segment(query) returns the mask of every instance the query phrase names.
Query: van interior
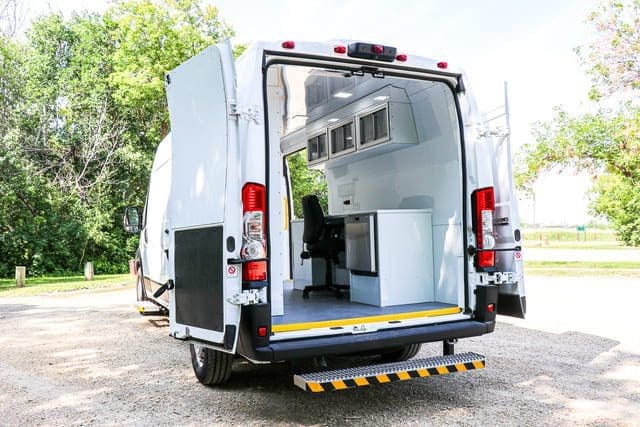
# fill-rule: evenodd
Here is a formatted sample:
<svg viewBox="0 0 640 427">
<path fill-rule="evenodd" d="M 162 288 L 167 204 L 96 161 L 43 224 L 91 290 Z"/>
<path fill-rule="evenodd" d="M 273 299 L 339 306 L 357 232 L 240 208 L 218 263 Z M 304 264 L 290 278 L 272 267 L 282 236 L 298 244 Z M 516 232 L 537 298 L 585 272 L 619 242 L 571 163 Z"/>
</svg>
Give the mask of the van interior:
<svg viewBox="0 0 640 427">
<path fill-rule="evenodd" d="M 275 339 L 319 328 L 337 333 L 343 328 L 367 324 L 430 323 L 461 315 L 465 303 L 463 225 L 463 169 L 460 127 L 454 91 L 448 82 L 334 69 L 328 67 L 280 64 L 269 66 L 266 74 L 269 126 L 270 169 L 279 172 L 281 184 L 278 197 L 285 201 L 278 219 L 270 220 L 271 251 L 278 250 L 290 254 L 281 265 L 271 271 L 281 271 L 282 289 L 272 285 L 281 281 L 271 276 L 272 331 Z"/>
</svg>

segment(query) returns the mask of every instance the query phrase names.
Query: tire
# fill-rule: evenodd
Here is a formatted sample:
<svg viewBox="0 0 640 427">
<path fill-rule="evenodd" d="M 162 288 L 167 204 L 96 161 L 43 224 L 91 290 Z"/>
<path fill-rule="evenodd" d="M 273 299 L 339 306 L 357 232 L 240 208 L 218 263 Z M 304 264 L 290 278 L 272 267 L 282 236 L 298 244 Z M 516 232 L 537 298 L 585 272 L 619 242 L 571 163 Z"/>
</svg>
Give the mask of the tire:
<svg viewBox="0 0 640 427">
<path fill-rule="evenodd" d="M 405 361 L 410 359 L 417 355 L 421 348 L 421 344 L 411 344 L 390 352 L 384 353 L 381 356 L 383 361 L 388 363 L 395 362 Z"/>
<path fill-rule="evenodd" d="M 196 344 L 190 343 L 190 350 L 193 370 L 199 382 L 207 386 L 223 384 L 227 382 L 231 374 L 234 355 L 229 353 L 225 353 Z"/>
<path fill-rule="evenodd" d="M 136 291 L 137 302 L 147 301 L 146 291 L 144 285 L 144 278 L 143 274 L 141 261 L 138 259 L 136 259 L 137 267 Z"/>
</svg>

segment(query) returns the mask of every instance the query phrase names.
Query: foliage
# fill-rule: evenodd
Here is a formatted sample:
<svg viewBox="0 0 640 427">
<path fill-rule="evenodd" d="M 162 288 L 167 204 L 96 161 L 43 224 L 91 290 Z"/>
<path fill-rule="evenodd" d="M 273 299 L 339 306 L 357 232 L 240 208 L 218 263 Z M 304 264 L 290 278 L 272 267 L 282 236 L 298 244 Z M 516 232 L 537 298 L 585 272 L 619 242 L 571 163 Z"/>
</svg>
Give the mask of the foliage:
<svg viewBox="0 0 640 427">
<path fill-rule="evenodd" d="M 293 200 L 294 214 L 295 218 L 303 218 L 301 199 L 304 195 L 314 194 L 317 196 L 324 211 L 328 213 L 328 196 L 326 180 L 323 171 L 308 168 L 306 158 L 306 149 L 290 155 L 287 160 L 290 178 L 292 185 L 291 192 L 291 196 Z"/>
<path fill-rule="evenodd" d="M 30 275 L 80 270 L 85 261 L 92 260 L 98 273 L 126 271 L 127 260 L 133 253 L 137 238 L 124 235 L 121 226 L 121 213 L 125 205 L 140 205 L 144 202 L 149 171 L 155 148 L 169 128 L 163 80 L 165 73 L 205 47 L 233 34 L 213 6 L 201 6 L 197 0 L 131 0 L 116 2 L 103 14 L 78 13 L 67 19 L 56 13 L 37 18 L 22 43 L 0 36 L 0 172 L 4 178 L 0 182 L 0 276 L 12 275 L 15 265 L 26 265 Z"/>
<path fill-rule="evenodd" d="M 597 10 L 589 14 L 588 21 L 592 23 L 599 36 L 594 42 L 583 48 L 578 48 L 577 52 L 593 80 L 593 86 L 589 95 L 594 99 L 630 90 L 640 89 L 640 34 L 639 30 L 640 20 L 640 0 L 629 0 L 625 1 L 609 0 L 600 4 Z"/>
<path fill-rule="evenodd" d="M 622 102 L 614 111 L 601 106 L 597 112 L 575 116 L 556 108 L 553 120 L 538 124 L 534 130 L 536 145 L 526 145 L 519 154 L 516 170 L 516 185 L 522 189 L 530 189 L 540 174 L 555 168 L 567 168 L 590 173 L 595 183 L 592 189 L 592 212 L 606 217 L 622 241 L 630 245 L 640 246 L 640 198 L 636 194 L 640 179 L 640 109 L 631 102 Z M 603 103 L 614 98 L 618 101 L 637 94 L 640 84 L 640 0 L 623 2 L 608 2 L 590 16 L 598 32 L 598 37 L 593 43 L 578 51 L 593 82 L 591 97 Z"/>
</svg>

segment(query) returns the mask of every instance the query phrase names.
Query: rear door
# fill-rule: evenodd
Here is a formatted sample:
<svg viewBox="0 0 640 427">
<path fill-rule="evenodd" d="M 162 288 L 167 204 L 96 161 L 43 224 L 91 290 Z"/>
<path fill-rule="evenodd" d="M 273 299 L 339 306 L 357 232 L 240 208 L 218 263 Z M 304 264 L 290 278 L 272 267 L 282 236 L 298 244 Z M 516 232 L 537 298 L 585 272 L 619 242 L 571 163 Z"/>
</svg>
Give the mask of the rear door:
<svg viewBox="0 0 640 427">
<path fill-rule="evenodd" d="M 513 249 L 522 246 L 521 237 L 520 222 L 517 199 L 513 178 L 510 141 L 508 133 L 487 136 L 485 141 L 479 143 L 489 152 L 491 161 L 481 166 L 485 168 L 487 164 L 492 164 L 496 208 L 494 216 L 494 231 L 496 235 L 496 249 L 503 249 L 496 252 L 496 267 L 499 272 L 510 272 L 514 274 L 508 279 L 499 284 L 498 313 L 505 315 L 524 318 L 526 311 L 526 301 L 524 281 L 522 251 Z"/>
<path fill-rule="evenodd" d="M 235 97 L 235 73 L 232 50 L 228 41 L 216 46 L 212 46 L 190 59 L 167 75 L 166 83 L 172 134 L 172 167 L 168 222 L 170 229 L 170 260 L 173 267 L 174 286 L 170 306 L 170 333 L 177 338 L 193 338 L 209 343 L 226 352 L 235 352 L 241 306 L 229 303 L 228 298 L 241 291 L 241 279 L 237 266 L 227 264 L 228 259 L 238 257 L 241 235 L 242 204 L 240 200 L 239 163 L 237 125 L 231 110 Z"/>
</svg>

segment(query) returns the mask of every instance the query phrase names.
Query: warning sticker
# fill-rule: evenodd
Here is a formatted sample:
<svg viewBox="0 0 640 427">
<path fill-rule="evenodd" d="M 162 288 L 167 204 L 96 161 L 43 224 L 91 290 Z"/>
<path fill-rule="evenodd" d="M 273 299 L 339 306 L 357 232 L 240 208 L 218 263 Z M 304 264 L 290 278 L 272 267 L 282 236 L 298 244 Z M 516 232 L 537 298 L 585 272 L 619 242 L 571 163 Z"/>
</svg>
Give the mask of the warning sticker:
<svg viewBox="0 0 640 427">
<path fill-rule="evenodd" d="M 237 266 L 235 265 L 228 265 L 226 269 L 226 276 L 229 278 L 234 278 L 238 277 L 238 272 L 239 270 Z"/>
<path fill-rule="evenodd" d="M 522 255 L 521 251 L 516 251 L 514 254 L 515 261 L 516 260 L 520 260 L 522 259 Z"/>
</svg>

